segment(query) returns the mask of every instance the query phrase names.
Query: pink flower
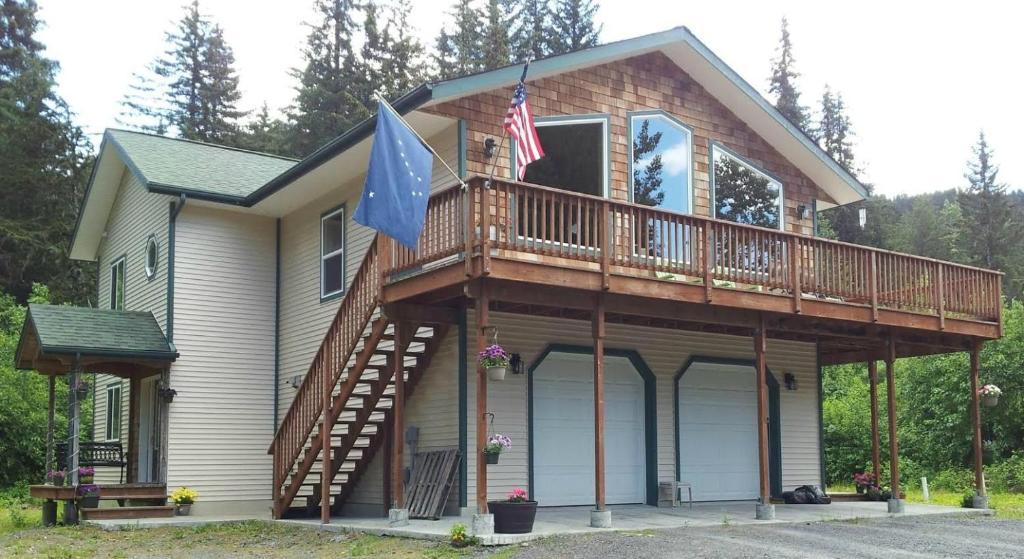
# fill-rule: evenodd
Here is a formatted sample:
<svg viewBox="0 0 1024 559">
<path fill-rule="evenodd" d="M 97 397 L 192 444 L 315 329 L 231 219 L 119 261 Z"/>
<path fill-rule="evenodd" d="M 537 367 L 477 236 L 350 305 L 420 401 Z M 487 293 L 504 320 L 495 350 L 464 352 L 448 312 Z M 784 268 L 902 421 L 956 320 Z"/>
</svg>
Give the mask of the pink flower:
<svg viewBox="0 0 1024 559">
<path fill-rule="evenodd" d="M 528 500 L 528 495 L 525 489 L 519 488 L 514 488 L 508 495 L 508 501 L 517 503 L 524 502 Z"/>
</svg>

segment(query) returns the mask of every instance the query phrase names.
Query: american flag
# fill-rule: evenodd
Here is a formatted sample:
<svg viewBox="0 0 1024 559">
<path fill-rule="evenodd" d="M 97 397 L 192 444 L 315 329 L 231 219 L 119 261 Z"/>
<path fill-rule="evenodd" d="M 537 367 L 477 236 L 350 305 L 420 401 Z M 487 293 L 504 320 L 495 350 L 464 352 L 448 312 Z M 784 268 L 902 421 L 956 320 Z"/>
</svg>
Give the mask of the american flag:
<svg viewBox="0 0 1024 559">
<path fill-rule="evenodd" d="M 524 67 L 521 79 L 514 92 L 509 109 L 504 120 L 503 128 L 515 139 L 517 150 L 517 179 L 522 180 L 528 164 L 543 157 L 544 153 L 539 140 L 527 98 L 525 80 L 529 64 Z"/>
</svg>

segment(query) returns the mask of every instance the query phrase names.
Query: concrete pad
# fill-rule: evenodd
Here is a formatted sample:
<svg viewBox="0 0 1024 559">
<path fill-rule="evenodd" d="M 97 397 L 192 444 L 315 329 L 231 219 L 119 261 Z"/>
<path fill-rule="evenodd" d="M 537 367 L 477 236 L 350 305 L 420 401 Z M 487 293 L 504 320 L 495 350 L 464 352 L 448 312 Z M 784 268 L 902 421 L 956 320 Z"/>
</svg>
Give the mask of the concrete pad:
<svg viewBox="0 0 1024 559">
<path fill-rule="evenodd" d="M 867 518 L 885 518 L 891 516 L 885 502 L 837 502 L 830 505 L 775 505 L 775 520 L 755 520 L 755 502 L 695 503 L 693 507 L 663 508 L 641 505 L 617 505 L 608 507 L 615 517 L 614 528 L 594 528 L 590 526 L 590 507 L 543 507 L 538 509 L 533 533 L 525 534 L 482 534 L 478 536 L 483 545 L 509 545 L 559 535 L 606 533 L 610 531 L 628 531 L 688 527 L 698 528 L 726 525 L 753 525 L 818 522 Z M 394 527 L 388 525 L 388 519 L 382 517 L 368 518 L 334 517 L 330 524 L 323 525 L 316 519 L 294 519 L 277 521 L 318 529 L 349 533 L 362 533 L 442 541 L 447 541 L 452 526 L 457 523 L 473 526 L 473 517 L 448 516 L 436 521 L 411 519 L 408 526 Z M 991 514 L 991 511 L 911 503 L 905 503 L 905 511 L 901 516 L 954 514 L 959 515 Z"/>
<path fill-rule="evenodd" d="M 242 515 L 178 516 L 162 518 L 128 519 L 86 520 L 81 524 L 96 526 L 109 531 L 132 529 L 161 528 L 168 527 L 192 527 L 213 524 L 234 523 L 252 520 L 270 520 L 269 514 L 267 515 Z"/>
</svg>

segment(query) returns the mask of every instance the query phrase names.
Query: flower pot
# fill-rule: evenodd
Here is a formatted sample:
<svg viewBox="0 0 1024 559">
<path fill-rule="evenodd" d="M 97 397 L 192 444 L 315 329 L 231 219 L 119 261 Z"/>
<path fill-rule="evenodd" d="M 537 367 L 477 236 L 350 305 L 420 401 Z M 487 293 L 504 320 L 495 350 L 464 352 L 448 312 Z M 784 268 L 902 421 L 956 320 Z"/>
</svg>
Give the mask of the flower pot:
<svg viewBox="0 0 1024 559">
<path fill-rule="evenodd" d="M 998 403 L 999 399 L 999 395 L 984 395 L 981 399 L 983 405 L 987 407 L 995 407 Z"/>
<path fill-rule="evenodd" d="M 79 503 L 79 508 L 87 508 L 89 509 L 98 508 L 99 504 L 99 495 L 98 494 L 94 495 L 86 495 L 81 497 Z"/>
<path fill-rule="evenodd" d="M 485 453 L 486 461 L 487 464 L 498 464 L 500 455 L 499 453 Z"/>
<path fill-rule="evenodd" d="M 94 475 L 83 475 L 79 477 L 79 483 L 82 484 L 90 484 L 94 483 Z"/>
<path fill-rule="evenodd" d="M 175 515 L 180 516 L 189 516 L 192 504 L 188 503 L 189 504 L 179 504 L 175 505 Z"/>
<path fill-rule="evenodd" d="M 528 533 L 532 531 L 535 518 L 537 505 L 536 501 L 515 502 L 501 501 L 493 501 L 488 503 L 488 510 L 494 517 L 494 533 L 515 534 Z"/>
<path fill-rule="evenodd" d="M 865 491 L 865 487 L 860 485 L 857 485 L 856 488 L 856 493 L 859 494 L 863 494 Z"/>
<path fill-rule="evenodd" d="M 507 368 L 505 367 L 487 367 L 487 375 L 489 380 L 500 381 L 504 380 Z"/>
</svg>

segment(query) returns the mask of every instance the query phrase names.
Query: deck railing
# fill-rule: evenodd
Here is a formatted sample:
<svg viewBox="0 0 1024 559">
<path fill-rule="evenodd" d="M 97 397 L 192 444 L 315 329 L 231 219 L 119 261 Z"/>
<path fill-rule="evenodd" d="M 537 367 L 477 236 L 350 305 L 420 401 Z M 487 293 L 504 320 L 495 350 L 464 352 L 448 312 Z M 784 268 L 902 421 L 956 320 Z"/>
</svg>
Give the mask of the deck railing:
<svg viewBox="0 0 1024 559">
<path fill-rule="evenodd" d="M 548 261 L 567 266 L 587 266 L 601 271 L 607 287 L 609 275 L 645 276 L 660 280 L 688 282 L 704 286 L 710 298 L 713 288 L 744 289 L 792 298 L 794 310 L 799 312 L 802 300 L 813 299 L 870 307 L 875 317 L 880 309 L 919 313 L 988 322 L 1000 321 L 1002 273 L 947 262 L 676 212 L 525 183 L 495 180 L 486 189 L 482 177 L 471 180 L 467 189 L 451 188 L 435 194 L 430 201 L 426 223 L 417 251 L 397 247 L 390 273 L 408 272 L 457 254 L 480 255 L 486 271 L 493 254 L 515 257 L 515 252 L 559 259 Z"/>
</svg>

